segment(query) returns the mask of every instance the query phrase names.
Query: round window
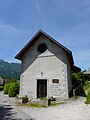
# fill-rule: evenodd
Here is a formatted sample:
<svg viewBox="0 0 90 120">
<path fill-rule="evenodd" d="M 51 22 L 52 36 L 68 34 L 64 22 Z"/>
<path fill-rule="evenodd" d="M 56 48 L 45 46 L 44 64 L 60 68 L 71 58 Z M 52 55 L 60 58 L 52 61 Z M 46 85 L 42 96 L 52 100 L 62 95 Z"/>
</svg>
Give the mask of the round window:
<svg viewBox="0 0 90 120">
<path fill-rule="evenodd" d="M 43 43 L 38 46 L 38 50 L 40 53 L 44 53 L 47 49 L 47 45 Z"/>
</svg>

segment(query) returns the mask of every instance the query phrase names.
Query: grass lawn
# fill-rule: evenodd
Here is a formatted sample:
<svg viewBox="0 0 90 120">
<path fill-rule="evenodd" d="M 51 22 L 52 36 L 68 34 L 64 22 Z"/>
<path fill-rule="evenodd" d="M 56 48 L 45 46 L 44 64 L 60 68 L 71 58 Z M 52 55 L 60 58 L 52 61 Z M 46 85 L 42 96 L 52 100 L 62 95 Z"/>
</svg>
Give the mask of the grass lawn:
<svg viewBox="0 0 90 120">
<path fill-rule="evenodd" d="M 51 104 L 47 106 L 45 106 L 41 104 L 37 103 L 31 103 L 21 104 L 17 104 L 17 106 L 22 106 L 35 107 L 41 108 L 44 107 L 45 108 L 55 106 L 66 103 L 64 102 L 58 102 L 54 101 L 56 102 L 51 102 Z"/>
</svg>

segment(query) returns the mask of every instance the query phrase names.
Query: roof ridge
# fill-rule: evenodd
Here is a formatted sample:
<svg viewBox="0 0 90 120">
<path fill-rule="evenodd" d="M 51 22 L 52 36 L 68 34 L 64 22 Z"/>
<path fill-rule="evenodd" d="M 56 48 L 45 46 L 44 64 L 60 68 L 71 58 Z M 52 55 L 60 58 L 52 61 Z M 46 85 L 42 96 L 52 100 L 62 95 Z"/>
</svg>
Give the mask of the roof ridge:
<svg viewBox="0 0 90 120">
<path fill-rule="evenodd" d="M 52 37 L 45 32 L 41 29 L 39 29 L 36 33 L 31 39 L 21 50 L 15 57 L 17 59 L 21 60 L 22 57 L 25 53 L 34 43 L 42 34 L 47 37 L 47 38 L 51 40 L 56 44 L 61 47 L 63 48 L 61 49 L 63 49 L 68 53 L 70 54 L 72 59 L 72 63 L 75 63 L 73 61 L 72 52 L 67 48 L 57 41 Z"/>
</svg>

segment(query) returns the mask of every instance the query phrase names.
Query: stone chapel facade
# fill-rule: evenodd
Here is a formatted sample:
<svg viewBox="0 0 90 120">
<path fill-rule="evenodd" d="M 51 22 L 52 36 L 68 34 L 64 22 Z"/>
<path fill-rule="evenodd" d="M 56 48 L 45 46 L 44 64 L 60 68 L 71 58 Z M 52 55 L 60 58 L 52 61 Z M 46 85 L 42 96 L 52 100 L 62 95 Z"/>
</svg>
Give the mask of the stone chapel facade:
<svg viewBox="0 0 90 120">
<path fill-rule="evenodd" d="M 70 73 L 71 75 L 71 65 L 72 67 L 74 63 L 73 61 L 72 52 L 54 39 L 43 31 L 41 30 L 39 30 L 33 37 L 25 46 L 15 57 L 17 59 L 21 60 L 22 62 L 21 72 L 20 81 L 20 93 L 19 93 L 21 96 L 26 95 L 30 98 L 38 99 L 36 98 L 46 97 L 51 98 L 49 97 L 54 97 L 58 99 L 67 99 L 72 90 L 72 85 L 71 78 Z"/>
</svg>

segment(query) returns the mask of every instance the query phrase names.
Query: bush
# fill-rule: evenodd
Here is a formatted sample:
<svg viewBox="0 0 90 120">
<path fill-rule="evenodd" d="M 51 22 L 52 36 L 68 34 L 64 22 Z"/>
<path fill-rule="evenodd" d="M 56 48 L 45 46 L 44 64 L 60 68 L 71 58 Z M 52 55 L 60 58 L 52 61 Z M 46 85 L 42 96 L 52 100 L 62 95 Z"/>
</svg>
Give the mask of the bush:
<svg viewBox="0 0 90 120">
<path fill-rule="evenodd" d="M 8 94 L 9 87 L 11 86 L 11 83 L 7 84 L 4 86 L 4 94 Z"/>
<path fill-rule="evenodd" d="M 84 85 L 83 86 L 84 91 L 88 91 L 90 87 L 90 85 L 89 81 L 86 81 Z"/>
<path fill-rule="evenodd" d="M 86 99 L 86 104 L 90 104 L 90 90 L 89 88 L 88 93 Z"/>
<path fill-rule="evenodd" d="M 9 88 L 9 89 L 8 93 L 9 97 L 15 97 L 18 93 L 19 95 L 19 85 L 20 87 L 19 82 L 16 82 L 12 83 L 12 84 Z"/>
<path fill-rule="evenodd" d="M 3 86 L 0 86 L 0 91 L 4 90 L 3 89 Z"/>
<path fill-rule="evenodd" d="M 72 80 L 72 84 L 76 87 L 81 84 L 84 85 L 87 79 L 86 75 L 82 72 L 77 72 L 79 73 L 73 73 L 71 74 Z"/>
</svg>

